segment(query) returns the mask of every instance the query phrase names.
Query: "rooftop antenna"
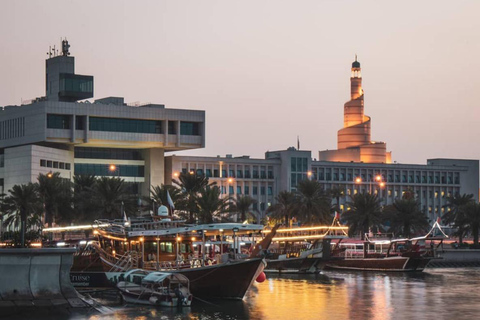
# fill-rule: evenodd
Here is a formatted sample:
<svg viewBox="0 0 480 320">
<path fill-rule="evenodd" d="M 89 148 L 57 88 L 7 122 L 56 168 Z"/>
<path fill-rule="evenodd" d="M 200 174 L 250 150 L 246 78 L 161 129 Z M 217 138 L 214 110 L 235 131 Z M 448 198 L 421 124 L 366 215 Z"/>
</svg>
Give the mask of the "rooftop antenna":
<svg viewBox="0 0 480 320">
<path fill-rule="evenodd" d="M 355 54 L 355 61 L 357 61 L 357 54 Z"/>
<path fill-rule="evenodd" d="M 62 40 L 62 55 L 65 56 L 69 56 L 70 54 L 69 50 L 70 44 L 69 46 L 67 39 L 66 41 L 66 37 L 65 40 Z"/>
</svg>

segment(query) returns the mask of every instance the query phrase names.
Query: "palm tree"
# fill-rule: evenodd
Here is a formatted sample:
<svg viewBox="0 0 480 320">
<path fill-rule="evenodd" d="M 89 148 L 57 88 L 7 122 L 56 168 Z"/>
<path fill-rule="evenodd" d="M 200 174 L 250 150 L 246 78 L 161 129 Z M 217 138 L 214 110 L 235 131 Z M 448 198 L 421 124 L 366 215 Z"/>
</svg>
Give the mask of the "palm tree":
<svg viewBox="0 0 480 320">
<path fill-rule="evenodd" d="M 297 200 L 296 207 L 298 218 L 304 223 L 327 223 L 331 222 L 332 216 L 331 211 L 330 213 L 331 200 L 325 193 L 322 186 L 318 181 L 312 180 L 303 180 L 298 183 L 297 188 Z"/>
<path fill-rule="evenodd" d="M 333 207 L 335 211 L 340 212 L 340 206 L 339 202 L 340 198 L 344 196 L 345 192 L 345 191 L 344 187 L 338 186 L 339 187 L 334 187 L 329 190 L 329 194 L 332 199 L 335 198 L 336 200 L 335 206 Z"/>
<path fill-rule="evenodd" d="M 480 217 L 480 204 L 472 201 L 464 205 L 462 212 L 464 216 L 464 220 L 463 224 L 465 228 L 469 230 L 473 237 L 473 243 L 474 247 L 478 247 L 479 243 L 479 239 Z"/>
<path fill-rule="evenodd" d="M 295 211 L 296 197 L 295 193 L 287 191 L 281 191 L 275 198 L 276 203 L 268 208 L 267 212 L 273 219 L 277 220 L 281 220 L 285 219 L 285 226 L 288 226 L 288 221 Z"/>
<path fill-rule="evenodd" d="M 349 235 L 352 236 L 358 232 L 361 232 L 361 239 L 364 240 L 364 234 L 369 232 L 369 228 L 381 226 L 382 218 L 382 213 L 380 200 L 377 195 L 364 192 L 358 193 L 353 196 L 348 204 L 351 209 L 343 214 L 343 218 L 349 227 Z"/>
<path fill-rule="evenodd" d="M 385 208 L 384 213 L 385 211 L 384 221 L 390 223 L 390 232 L 397 234 L 401 234 L 405 237 L 410 238 L 412 234 L 426 229 L 429 225 L 427 217 L 424 213 L 420 211 L 420 204 L 414 197 L 403 197 L 402 199 L 396 200 L 392 205 Z"/>
<path fill-rule="evenodd" d="M 94 186 L 96 182 L 96 178 L 95 175 L 81 174 L 83 175 L 74 175 L 74 196 L 73 200 L 74 206 L 75 218 L 76 222 L 80 222 L 91 223 L 96 217 L 96 212 L 95 195 Z"/>
<path fill-rule="evenodd" d="M 18 218 L 20 218 L 21 236 L 21 246 L 25 247 L 25 235 L 27 227 L 27 219 L 33 215 L 41 212 L 41 202 L 38 193 L 37 185 L 30 183 L 29 184 L 15 185 L 9 191 L 10 195 L 5 198 L 5 206 L 7 218 L 5 221 L 6 225 L 12 224 L 14 225 L 18 225 Z"/>
<path fill-rule="evenodd" d="M 115 177 L 100 177 L 95 184 L 94 187 L 95 200 L 100 213 L 102 218 L 121 218 L 121 211 L 122 203 L 126 202 L 127 204 L 124 210 L 129 210 L 131 204 L 126 192 L 126 185 L 123 179 Z"/>
<path fill-rule="evenodd" d="M 237 198 L 235 198 L 230 210 L 235 213 L 240 213 L 240 222 L 244 222 L 247 218 L 247 214 L 249 214 L 255 219 L 257 218 L 256 217 L 253 213 L 249 212 L 249 209 L 252 204 L 256 203 L 256 200 L 247 195 L 241 196 L 243 195 L 237 195 Z"/>
<path fill-rule="evenodd" d="M 153 208 L 155 203 L 157 206 L 164 205 L 168 206 L 167 193 L 168 192 L 176 208 L 181 208 L 186 206 L 182 201 L 183 199 L 182 194 L 180 189 L 174 186 L 170 185 L 166 185 L 162 184 L 161 186 L 152 186 L 150 190 L 150 197 L 144 199 L 149 207 L 149 208 Z"/>
<path fill-rule="evenodd" d="M 196 205 L 198 205 L 198 216 L 200 223 L 209 223 L 213 222 L 214 218 L 220 215 L 220 214 L 229 212 L 229 203 L 230 199 L 221 197 L 221 191 L 219 187 L 207 185 L 207 186 L 199 191 L 199 196 L 196 201 Z"/>
<path fill-rule="evenodd" d="M 463 223 L 465 219 L 463 210 L 464 206 L 474 201 L 472 194 L 465 194 L 461 195 L 457 193 L 453 196 L 447 197 L 447 202 L 450 209 L 441 217 L 445 224 L 449 224 L 457 227 L 457 231 L 453 234 L 459 236 L 459 243 L 462 244 L 463 242 L 463 238 L 466 232 L 466 228 Z"/>
<path fill-rule="evenodd" d="M 193 172 L 189 173 L 185 173 L 181 172 L 178 179 L 179 180 L 173 179 L 173 183 L 179 186 L 184 197 L 185 201 L 185 209 L 189 214 L 189 222 L 191 223 L 195 222 L 195 214 L 198 210 L 196 209 L 198 208 L 196 203 L 197 197 L 201 190 L 205 189 L 209 185 L 213 185 L 216 183 L 209 184 L 208 177 L 202 175 L 198 175 Z"/>
<path fill-rule="evenodd" d="M 71 196 L 71 186 L 69 180 L 67 184 L 60 176 L 60 172 L 53 172 L 55 173 L 41 174 L 41 172 L 37 178 L 38 182 L 38 192 L 44 202 L 45 210 L 45 223 L 51 226 L 54 220 L 70 214 L 72 210 L 71 206 L 69 203 Z"/>
</svg>

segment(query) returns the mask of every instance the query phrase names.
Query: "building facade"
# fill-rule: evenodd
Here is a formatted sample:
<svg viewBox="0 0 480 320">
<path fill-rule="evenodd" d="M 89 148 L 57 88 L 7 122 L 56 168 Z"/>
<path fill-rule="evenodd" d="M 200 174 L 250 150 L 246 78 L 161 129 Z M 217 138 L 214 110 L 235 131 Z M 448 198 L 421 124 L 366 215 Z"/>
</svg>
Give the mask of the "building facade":
<svg viewBox="0 0 480 320">
<path fill-rule="evenodd" d="M 72 179 L 75 174 L 94 174 L 98 176 L 118 176 L 129 182 L 132 190 L 140 195 L 149 196 L 150 185 L 159 185 L 165 182 L 164 175 L 164 152 L 200 148 L 205 146 L 205 111 L 170 109 L 160 104 L 130 105 L 125 103 L 122 97 L 111 97 L 89 101 L 77 102 L 93 97 L 93 76 L 75 74 L 75 60 L 70 56 L 68 43 L 65 39 L 62 43 L 62 53 L 56 56 L 52 52 L 46 62 L 46 92 L 45 96 L 19 106 L 6 106 L 0 110 L 0 186 L 6 194 L 14 185 L 37 181 L 39 173 L 59 172 L 62 177 Z"/>
<path fill-rule="evenodd" d="M 407 190 L 413 191 L 420 203 L 420 208 L 432 222 L 449 210 L 446 197 L 457 194 L 473 194 L 476 201 L 478 201 L 479 189 L 479 161 L 459 159 L 429 159 L 426 164 L 395 164 L 318 161 L 312 159 L 311 151 L 297 150 L 292 147 L 286 150 L 266 152 L 265 159 L 253 159 L 247 156 L 235 157 L 228 155 L 226 157 L 166 156 L 165 183 L 169 184 L 181 172 L 204 175 L 221 188 L 223 195 L 232 197 L 248 195 L 258 202 L 252 207 L 252 211 L 257 213 L 260 218 L 264 217 L 269 206 L 275 203 L 275 197 L 282 191 L 296 191 L 297 184 L 302 180 L 309 179 L 316 180 L 327 190 L 338 187 L 344 189 L 344 195 L 340 199 L 340 210 L 345 211 L 350 209 L 347 204 L 351 196 L 359 192 L 378 193 L 383 205 L 388 205 L 401 198 Z"/>
</svg>

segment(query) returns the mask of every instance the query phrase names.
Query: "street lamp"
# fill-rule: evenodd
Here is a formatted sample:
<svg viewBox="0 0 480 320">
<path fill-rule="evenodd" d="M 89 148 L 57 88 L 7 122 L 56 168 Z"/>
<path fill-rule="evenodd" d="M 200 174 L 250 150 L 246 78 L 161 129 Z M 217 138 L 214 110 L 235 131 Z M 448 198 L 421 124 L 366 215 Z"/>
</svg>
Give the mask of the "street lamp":
<svg viewBox="0 0 480 320">
<path fill-rule="evenodd" d="M 112 174 L 113 176 L 116 171 L 118 175 L 119 178 L 120 176 L 119 166 L 118 168 L 115 164 L 111 164 L 110 166 L 109 164 L 109 171 L 113 173 Z"/>
<path fill-rule="evenodd" d="M 385 186 L 385 181 L 384 183 L 383 178 L 381 175 L 377 175 L 373 178 L 375 179 L 371 179 L 367 182 L 369 182 L 369 192 L 371 195 L 372 191 L 372 186 L 374 181 L 378 184 L 380 188 L 386 187 Z M 355 180 L 355 184 L 361 184 L 363 181 L 361 177 L 356 177 Z"/>
</svg>

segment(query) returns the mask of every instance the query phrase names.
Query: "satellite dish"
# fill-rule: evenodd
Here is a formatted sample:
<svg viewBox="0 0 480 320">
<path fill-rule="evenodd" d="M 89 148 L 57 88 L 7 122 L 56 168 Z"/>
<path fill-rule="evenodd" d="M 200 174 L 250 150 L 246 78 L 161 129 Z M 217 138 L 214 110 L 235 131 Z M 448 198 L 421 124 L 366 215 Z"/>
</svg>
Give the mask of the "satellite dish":
<svg viewBox="0 0 480 320">
<path fill-rule="evenodd" d="M 163 217 L 168 217 L 168 208 L 166 206 L 162 205 L 158 208 L 158 216 Z"/>
</svg>

